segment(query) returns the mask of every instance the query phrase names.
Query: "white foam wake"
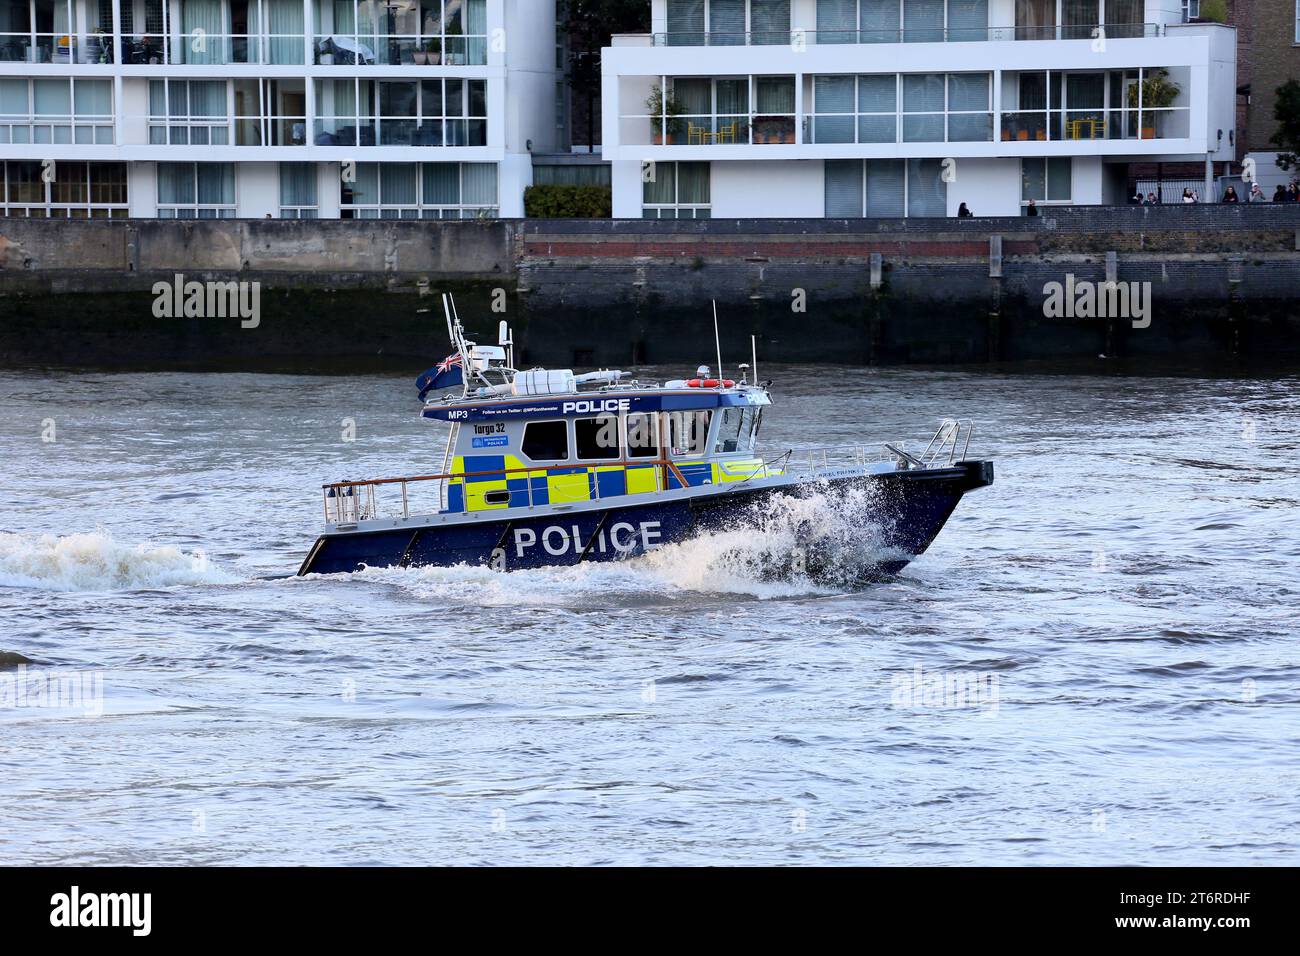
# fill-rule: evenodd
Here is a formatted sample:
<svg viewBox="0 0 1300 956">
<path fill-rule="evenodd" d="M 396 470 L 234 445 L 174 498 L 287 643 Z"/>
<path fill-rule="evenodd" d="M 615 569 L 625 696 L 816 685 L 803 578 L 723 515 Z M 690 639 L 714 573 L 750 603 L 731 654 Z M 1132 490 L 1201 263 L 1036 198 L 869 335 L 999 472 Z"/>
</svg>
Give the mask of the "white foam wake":
<svg viewBox="0 0 1300 956">
<path fill-rule="evenodd" d="M 0 586 L 33 588 L 63 591 L 105 591 L 190 585 L 234 583 L 238 579 L 212 566 L 202 552 L 187 554 L 174 547 L 123 544 L 100 532 L 61 536 L 0 533 Z"/>
<path fill-rule="evenodd" d="M 838 593 L 862 588 L 862 574 L 882 561 L 908 557 L 882 545 L 878 526 L 879 504 L 871 492 L 861 488 L 796 497 L 775 496 L 742 520 L 628 561 L 587 563 L 571 566 L 500 573 L 484 566 L 427 567 L 414 569 L 370 569 L 358 575 L 396 585 L 424 600 L 492 606 L 568 606 L 608 600 L 612 594 L 654 602 L 704 594 L 735 594 L 767 599 Z"/>
</svg>

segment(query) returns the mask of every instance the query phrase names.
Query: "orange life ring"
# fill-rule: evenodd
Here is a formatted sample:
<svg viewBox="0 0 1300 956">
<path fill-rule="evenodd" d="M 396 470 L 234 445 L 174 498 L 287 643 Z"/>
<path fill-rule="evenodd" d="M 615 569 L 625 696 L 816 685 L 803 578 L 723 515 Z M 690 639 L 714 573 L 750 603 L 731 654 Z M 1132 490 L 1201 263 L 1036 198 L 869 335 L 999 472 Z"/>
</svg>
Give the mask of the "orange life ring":
<svg viewBox="0 0 1300 956">
<path fill-rule="evenodd" d="M 686 386 L 690 388 L 711 388 L 724 387 L 729 388 L 735 385 L 734 380 L 702 379 L 697 379 L 686 381 Z"/>
</svg>

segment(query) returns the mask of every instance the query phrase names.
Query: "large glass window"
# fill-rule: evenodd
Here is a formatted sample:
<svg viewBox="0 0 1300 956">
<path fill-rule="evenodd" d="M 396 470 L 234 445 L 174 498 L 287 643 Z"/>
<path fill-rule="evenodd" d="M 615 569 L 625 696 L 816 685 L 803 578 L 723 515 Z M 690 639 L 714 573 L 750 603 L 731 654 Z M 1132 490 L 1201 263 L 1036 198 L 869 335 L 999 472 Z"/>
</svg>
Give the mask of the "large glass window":
<svg viewBox="0 0 1300 956">
<path fill-rule="evenodd" d="M 855 102 L 856 76 L 814 76 L 814 120 L 813 135 L 815 143 L 853 143 L 855 136 Z"/>
<path fill-rule="evenodd" d="M 903 0 L 903 18 L 904 42 L 941 42 L 944 37 L 945 0 Z"/>
<path fill-rule="evenodd" d="M 859 0 L 859 18 L 860 40 L 864 43 L 895 43 L 900 41 L 902 27 L 901 0 Z"/>
<path fill-rule="evenodd" d="M 817 76 L 813 78 L 813 141 L 819 143 L 891 143 L 898 140 L 899 90 L 901 89 L 904 142 L 991 141 L 993 134 L 990 73 L 968 74 L 887 74 L 855 76 Z"/>
<path fill-rule="evenodd" d="M 35 161 L 13 161 L 2 163 L 3 182 L 0 186 L 0 215 L 42 218 L 125 218 L 128 214 L 126 164 L 114 162 L 77 162 L 60 160 L 53 165 L 53 180 L 46 183 L 42 163 Z"/>
<path fill-rule="evenodd" d="M 0 78 L 0 144 L 112 144 L 114 140 L 112 93 L 111 81 L 63 78 L 32 79 Z"/>
<path fill-rule="evenodd" d="M 858 0 L 818 0 L 816 27 L 818 44 L 842 44 L 858 42 Z"/>
<path fill-rule="evenodd" d="M 791 41 L 791 0 L 667 0 L 667 45 L 693 46 L 705 44 L 727 46 L 753 44 L 764 45 L 785 45 Z"/>
<path fill-rule="evenodd" d="M 237 145 L 304 145 L 307 140 L 307 125 L 305 93 L 305 79 L 235 79 L 230 82 L 233 89 L 235 141 Z"/>
<path fill-rule="evenodd" d="M 909 142 L 944 142 L 945 78 L 943 74 L 904 74 L 902 80 L 903 102 L 903 140 Z"/>
<path fill-rule="evenodd" d="M 574 419 L 574 439 L 578 460 L 622 459 L 623 455 L 620 439 L 618 415 L 605 415 L 597 418 Z"/>
<path fill-rule="evenodd" d="M 318 215 L 317 190 L 317 169 L 314 163 L 281 163 L 279 168 L 280 178 L 280 217 L 288 219 L 315 219 Z"/>
<path fill-rule="evenodd" d="M 649 117 L 658 143 L 665 125 L 669 132 L 669 142 L 688 145 L 709 145 L 796 142 L 795 79 L 793 75 L 756 75 L 713 79 L 693 77 L 670 78 L 672 96 L 682 111 L 671 118 L 659 113 Z"/>
<path fill-rule="evenodd" d="M 155 145 L 227 145 L 229 141 L 229 115 L 227 99 L 227 83 L 223 80 L 168 80 L 149 80 L 149 143 Z"/>
<path fill-rule="evenodd" d="M 1037 203 L 1070 203 L 1072 196 L 1072 160 L 1066 156 L 1061 158 L 1047 158 L 1025 159 L 1021 160 L 1022 172 L 1022 204 L 1027 204 L 1031 198 Z"/>
<path fill-rule="evenodd" d="M 948 74 L 948 141 L 957 142 L 968 141 L 991 141 L 993 137 L 991 105 L 991 76 L 986 73 Z"/>
<path fill-rule="evenodd" d="M 568 459 L 568 428 L 566 420 L 559 421 L 529 422 L 525 427 L 521 448 L 522 454 L 531 460 L 538 462 L 563 461 Z"/>
<path fill-rule="evenodd" d="M 224 163 L 188 163 L 159 163 L 157 168 L 158 178 L 158 217 L 204 219 L 235 218 L 235 181 L 233 164 Z"/>
<path fill-rule="evenodd" d="M 355 170 L 355 179 L 341 179 L 341 217 L 364 219 L 460 219 L 496 216 L 498 212 L 498 169 L 495 163 L 357 163 Z"/>
<path fill-rule="evenodd" d="M 1015 34 L 1017 40 L 1043 40 L 1055 38 L 1057 19 L 1057 0 L 1015 0 L 1016 29 Z"/>
<path fill-rule="evenodd" d="M 969 41 L 985 40 L 989 37 L 988 0 L 858 0 L 817 0 L 817 43 L 875 43 Z"/>
<path fill-rule="evenodd" d="M 487 146 L 487 98 L 486 79 L 439 78 L 414 81 L 384 80 L 374 81 L 355 79 L 317 81 L 315 145 L 331 146 Z"/>
<path fill-rule="evenodd" d="M 381 3 L 376 0 L 315 0 L 315 62 L 324 65 L 486 65 L 488 51 L 487 0 L 393 0 Z"/>
<path fill-rule="evenodd" d="M 827 218 L 864 218 L 939 217 L 946 215 L 946 184 L 943 180 L 941 160 L 828 160 L 825 164 L 825 209 Z"/>
<path fill-rule="evenodd" d="M 643 186 L 643 218 L 660 218 L 711 218 L 710 179 L 710 164 L 705 162 L 657 162 L 650 168 Z"/>
</svg>

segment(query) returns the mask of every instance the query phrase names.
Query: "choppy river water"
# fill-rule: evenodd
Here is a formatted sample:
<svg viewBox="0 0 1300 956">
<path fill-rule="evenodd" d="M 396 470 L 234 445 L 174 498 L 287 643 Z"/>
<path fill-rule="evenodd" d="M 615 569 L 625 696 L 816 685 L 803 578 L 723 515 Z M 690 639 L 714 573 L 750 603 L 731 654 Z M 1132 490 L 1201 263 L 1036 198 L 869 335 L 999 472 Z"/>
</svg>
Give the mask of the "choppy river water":
<svg viewBox="0 0 1300 956">
<path fill-rule="evenodd" d="M 318 530 L 322 481 L 434 471 L 441 460 L 437 427 L 419 420 L 408 378 L 0 372 L 0 653 L 0 708 L 0 863 L 889 863 L 1300 863 L 1300 378 L 1178 378 L 766 366 L 776 384 L 763 447 L 927 437 L 944 415 L 978 420 L 971 455 L 996 459 L 997 483 L 966 498 L 934 546 L 896 580 L 848 595 L 754 573 L 754 536 L 705 539 L 627 563 L 503 575 L 477 568 L 364 572 L 340 578 L 290 579 Z M 86 699 L 50 707 L 39 691 L 49 677 L 85 680 Z"/>
</svg>

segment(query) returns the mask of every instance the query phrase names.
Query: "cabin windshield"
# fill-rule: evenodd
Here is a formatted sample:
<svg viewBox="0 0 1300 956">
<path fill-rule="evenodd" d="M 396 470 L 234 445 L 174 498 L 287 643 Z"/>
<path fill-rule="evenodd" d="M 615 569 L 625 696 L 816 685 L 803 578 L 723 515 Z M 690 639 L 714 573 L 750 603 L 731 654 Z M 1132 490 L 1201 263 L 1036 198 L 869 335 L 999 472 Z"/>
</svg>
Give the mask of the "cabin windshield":
<svg viewBox="0 0 1300 956">
<path fill-rule="evenodd" d="M 757 409 L 747 407 L 728 407 L 722 411 L 714 447 L 714 454 L 738 452 L 750 452 L 753 446 L 754 434 L 757 417 Z"/>
</svg>

